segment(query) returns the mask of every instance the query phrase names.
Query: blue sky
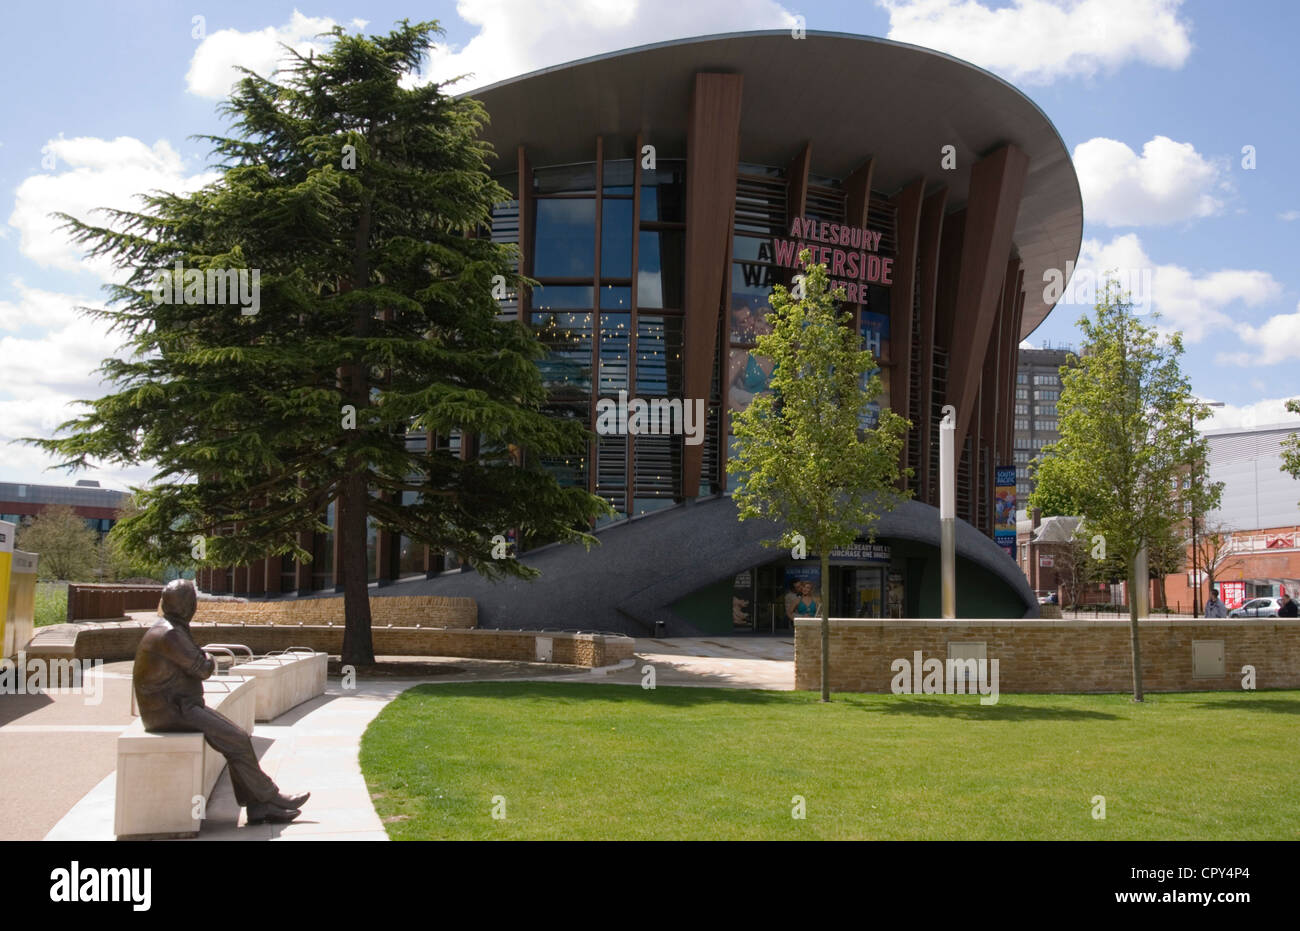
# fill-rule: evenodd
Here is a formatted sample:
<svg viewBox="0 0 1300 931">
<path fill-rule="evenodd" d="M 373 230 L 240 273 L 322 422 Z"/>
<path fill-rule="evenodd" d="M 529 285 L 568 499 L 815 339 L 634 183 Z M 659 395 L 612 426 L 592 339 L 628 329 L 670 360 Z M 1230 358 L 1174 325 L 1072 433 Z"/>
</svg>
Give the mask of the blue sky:
<svg viewBox="0 0 1300 931">
<path fill-rule="evenodd" d="M 1081 269 L 1119 267 L 1151 282 L 1151 305 L 1188 340 L 1185 366 L 1199 395 L 1228 403 L 1211 426 L 1279 422 L 1284 398 L 1300 394 L 1293 374 L 1300 363 L 1300 186 L 1294 164 L 1300 145 L 1300 69 L 1294 54 L 1300 7 L 1286 0 L 1017 0 L 910 0 L 778 3 L 773 0 L 474 0 L 449 2 L 227 2 L 218 7 L 140 0 L 102 4 L 52 1 L 5 11 L 9 42 L 1 68 L 6 92 L 0 103 L 0 458 L 0 480 L 67 481 L 38 450 L 6 444 L 12 437 L 47 433 L 74 411 L 73 400 L 103 393 L 91 370 L 117 347 L 112 335 L 74 314 L 76 305 L 99 302 L 112 269 L 83 259 L 47 217 L 54 209 L 84 216 L 94 205 L 129 205 L 131 193 L 152 188 L 191 190 L 207 181 L 207 145 L 189 136 L 224 131 L 216 109 L 236 62 L 264 70 L 274 61 L 277 41 L 305 44 L 331 22 L 379 33 L 401 18 L 440 20 L 447 48 L 434 51 L 434 74 L 476 73 L 466 88 L 580 57 L 671 38 L 750 29 L 787 28 L 801 16 L 806 28 L 883 36 L 943 50 L 1002 75 L 1031 97 L 1054 122 L 1074 156 L 1084 193 L 1085 225 Z M 1081 306 L 1060 305 L 1029 341 L 1075 344 Z M 145 480 L 147 469 L 90 472 L 116 488 Z M 1245 146 L 1254 146 L 1255 168 L 1243 167 Z"/>
</svg>

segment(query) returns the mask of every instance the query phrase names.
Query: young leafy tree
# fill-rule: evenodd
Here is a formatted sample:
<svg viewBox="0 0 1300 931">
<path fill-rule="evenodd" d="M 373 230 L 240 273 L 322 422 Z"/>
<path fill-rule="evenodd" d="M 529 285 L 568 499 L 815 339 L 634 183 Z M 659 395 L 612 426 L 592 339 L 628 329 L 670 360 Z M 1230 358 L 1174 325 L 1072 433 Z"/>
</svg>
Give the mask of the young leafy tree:
<svg viewBox="0 0 1300 931">
<path fill-rule="evenodd" d="M 38 574 L 41 579 L 83 581 L 92 580 L 97 560 L 97 535 L 71 507 L 64 505 L 52 505 L 43 509 L 30 523 L 18 529 L 15 544 L 18 549 L 39 554 Z"/>
<path fill-rule="evenodd" d="M 1282 464 L 1280 469 L 1288 474 L 1294 479 L 1300 480 L 1300 433 L 1291 433 L 1282 443 Z M 1300 398 L 1294 398 L 1286 401 L 1285 408 L 1289 413 L 1300 414 Z"/>
<path fill-rule="evenodd" d="M 1190 463 L 1204 460 L 1207 444 L 1194 425 L 1209 415 L 1208 407 L 1196 400 L 1179 365 L 1183 342 L 1177 332 L 1165 338 L 1134 315 L 1130 301 L 1109 275 L 1093 313 L 1078 321 L 1084 336 L 1079 364 L 1064 368 L 1060 401 L 1060 441 L 1048 447 L 1036 474 L 1039 485 L 1030 500 L 1031 506 L 1052 488 L 1077 503 L 1091 534 L 1102 534 L 1107 555 L 1121 560 L 1128 580 L 1134 701 L 1143 701 L 1140 637 L 1136 599 L 1132 595 L 1145 580 L 1136 577 L 1139 552 L 1162 542 L 1185 517 L 1171 489 Z"/>
<path fill-rule="evenodd" d="M 585 450 L 586 430 L 544 415 L 545 392 L 536 363 L 543 350 L 524 324 L 500 318 L 493 290 L 518 289 L 517 250 L 482 236 L 494 206 L 511 196 L 487 174 L 490 150 L 478 135 L 486 113 L 475 100 L 448 96 L 445 85 L 415 81 L 437 24 L 401 22 L 389 35 L 363 37 L 335 27 L 326 53 L 295 57 L 279 81 L 247 71 L 223 109 L 237 130 L 231 138 L 208 137 L 221 161 L 221 179 L 190 196 L 152 195 L 140 212 L 111 211 L 104 227 L 65 217 L 76 239 L 128 272 L 104 316 L 126 337 L 130 353 L 101 367 L 117 389 L 63 428 L 69 435 L 39 442 L 77 468 L 93 460 L 156 463 L 154 482 L 140 494 L 142 512 L 122 522 L 122 542 L 158 562 L 181 563 L 196 552 L 206 565 L 236 565 L 276 553 L 311 559 L 299 535 L 326 530 L 322 515 L 336 501 L 346 619 L 343 662 L 373 663 L 366 546 L 368 523 L 461 555 L 487 576 L 535 574 L 514 558 L 493 559 L 493 536 L 517 529 L 521 540 L 591 541 L 588 522 L 606 506 L 583 490 L 562 487 L 539 465 L 539 457 Z M 170 294 L 156 284 L 176 262 L 186 270 L 258 272 L 261 304 L 254 313 L 179 279 Z M 459 430 L 470 459 L 406 438 L 410 430 L 443 437 Z"/>
<path fill-rule="evenodd" d="M 872 402 L 882 390 L 875 362 L 871 352 L 861 349 L 850 312 L 837 311 L 833 301 L 845 299 L 842 290 L 830 295 L 825 265 L 810 265 L 810 251 L 802 251 L 799 262 L 806 268 L 801 299 L 779 284 L 771 295 L 770 332 L 758 337 L 753 355 L 772 359 L 771 393 L 757 395 L 747 409 L 732 416 L 737 448 L 727 470 L 737 475 L 738 485 L 733 495 L 741 520 L 760 518 L 774 521 L 784 530 L 780 539 L 764 541 L 765 545 L 792 548 L 800 535 L 821 560 L 821 700 L 829 702 L 829 558 L 833 547 L 848 545 L 864 535 L 871 540 L 880 514 L 911 493 L 899 491 L 899 456 L 910 421 L 885 408 L 872 429 L 863 429 Z"/>
<path fill-rule="evenodd" d="M 1206 595 L 1216 587 L 1218 575 L 1234 569 L 1239 569 L 1243 564 L 1230 545 L 1232 531 L 1219 521 L 1202 522 L 1196 542 L 1199 569 L 1206 577 Z"/>
</svg>

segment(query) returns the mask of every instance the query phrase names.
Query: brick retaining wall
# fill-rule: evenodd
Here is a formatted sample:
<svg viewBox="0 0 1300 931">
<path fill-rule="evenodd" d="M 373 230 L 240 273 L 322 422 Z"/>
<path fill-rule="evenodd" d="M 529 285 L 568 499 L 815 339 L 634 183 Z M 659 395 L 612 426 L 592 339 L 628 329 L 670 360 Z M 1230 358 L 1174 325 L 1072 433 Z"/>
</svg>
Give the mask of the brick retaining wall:
<svg viewBox="0 0 1300 931">
<path fill-rule="evenodd" d="M 283 601 L 199 601 L 194 622 L 241 623 L 257 625 L 342 625 L 344 621 L 344 600 L 340 597 L 330 598 L 307 598 Z M 477 626 L 477 605 L 473 598 L 433 596 L 388 596 L 370 598 L 372 623 L 376 628 L 390 624 L 410 626 L 417 624 L 442 628 L 473 628 Z"/>
<path fill-rule="evenodd" d="M 881 620 L 831 619 L 830 684 L 834 691 L 889 692 L 894 659 L 913 660 L 914 651 L 921 651 L 924 659 L 947 659 L 948 642 L 985 642 L 987 659 L 998 659 L 1000 692 L 1124 692 L 1132 689 L 1130 628 L 1128 620 Z M 1143 620 L 1140 629 L 1144 691 L 1240 690 L 1243 665 L 1255 667 L 1257 688 L 1300 688 L 1300 619 Z M 820 690 L 820 620 L 798 619 L 795 634 L 795 688 L 803 690 Z M 1212 678 L 1193 676 L 1192 640 L 1224 641 L 1224 675 Z"/>
<path fill-rule="evenodd" d="M 590 667 L 612 665 L 633 656 L 633 639 L 615 635 L 525 631 L 399 627 L 384 627 L 371 630 L 376 655 L 415 656 L 436 656 L 527 661 L 536 661 L 536 639 L 540 636 L 552 638 L 552 663 Z M 191 630 L 197 644 L 238 643 L 248 646 L 256 655 L 293 646 L 307 647 L 337 655 L 342 650 L 343 628 L 339 626 L 304 625 L 300 627 L 264 624 L 235 625 L 194 623 Z M 133 658 L 147 625 L 139 623 L 85 625 L 78 633 L 73 655 L 79 659 L 127 660 Z M 40 655 L 35 649 L 29 655 Z"/>
</svg>

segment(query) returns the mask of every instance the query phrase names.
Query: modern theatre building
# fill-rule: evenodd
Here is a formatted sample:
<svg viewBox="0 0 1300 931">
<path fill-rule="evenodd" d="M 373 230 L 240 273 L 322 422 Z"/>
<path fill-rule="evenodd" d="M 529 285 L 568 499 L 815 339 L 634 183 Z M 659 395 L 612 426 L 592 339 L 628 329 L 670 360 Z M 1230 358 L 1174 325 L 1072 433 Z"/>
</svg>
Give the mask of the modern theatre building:
<svg viewBox="0 0 1300 931">
<path fill-rule="evenodd" d="M 620 630 L 635 635 L 787 630 L 792 618 L 818 612 L 819 563 L 759 545 L 775 528 L 737 521 L 726 470 L 731 416 L 767 387 L 771 363 L 751 355 L 773 285 L 792 281 L 791 252 L 806 245 L 845 289 L 862 339 L 879 360 L 886 404 L 913 422 L 902 456 L 914 498 L 883 517 L 874 540 L 832 554 L 832 616 L 936 617 L 939 613 L 938 425 L 945 405 L 953 405 L 957 429 L 958 615 L 1015 617 L 1036 614 L 1035 600 L 1015 562 L 992 538 L 999 513 L 998 470 L 1013 465 L 1017 347 L 1052 310 L 1044 297 L 1044 273 L 1077 258 L 1082 228 L 1081 196 L 1067 148 L 1047 117 L 1017 89 L 981 69 L 937 52 L 868 37 L 810 32 L 800 39 L 785 31 L 736 34 L 668 42 L 554 67 L 476 91 L 492 119 L 484 133 L 498 154 L 499 180 L 513 195 L 494 215 L 492 238 L 520 245 L 524 273 L 541 286 L 502 302 L 502 312 L 530 323 L 549 350 L 542 369 L 556 412 L 592 425 L 589 454 L 550 464 L 565 482 L 583 485 L 610 501 L 621 517 L 598 528 L 599 547 L 548 546 L 521 556 L 543 573 L 537 581 L 490 583 L 445 554 L 378 532 L 372 546 L 373 595 L 469 595 L 478 601 L 481 626 Z M 320 535 L 313 564 L 277 560 L 199 575 L 205 589 L 253 596 L 334 591 L 331 535 Z M 625 398 L 681 402 L 680 432 L 598 429 L 598 417 Z"/>
</svg>

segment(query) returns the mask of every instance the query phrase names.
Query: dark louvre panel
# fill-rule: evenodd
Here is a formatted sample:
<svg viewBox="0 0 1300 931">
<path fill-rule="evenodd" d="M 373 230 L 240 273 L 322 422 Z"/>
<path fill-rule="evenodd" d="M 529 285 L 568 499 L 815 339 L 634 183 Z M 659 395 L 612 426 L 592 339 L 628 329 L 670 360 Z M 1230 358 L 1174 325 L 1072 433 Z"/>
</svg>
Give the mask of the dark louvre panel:
<svg viewBox="0 0 1300 931">
<path fill-rule="evenodd" d="M 725 480 L 721 470 L 721 462 L 719 452 L 720 408 L 715 400 L 708 406 L 707 424 L 703 446 L 702 468 L 701 472 L 702 484 L 706 481 L 714 485 L 710 493 L 721 491 L 725 486 Z"/>
<path fill-rule="evenodd" d="M 937 506 L 939 501 L 939 477 L 940 473 L 939 454 L 939 425 L 942 418 L 942 409 L 946 392 L 948 367 L 948 351 L 935 346 L 933 364 L 931 418 L 931 433 L 928 450 L 932 488 L 930 504 Z"/>
<path fill-rule="evenodd" d="M 914 427 L 908 432 L 906 462 L 908 467 L 913 470 L 913 478 L 908 487 L 916 488 L 920 478 L 923 438 L 920 429 L 922 415 L 921 406 L 921 367 L 920 282 L 919 262 L 915 274 L 915 284 L 913 290 L 913 306 L 909 380 L 909 408 L 906 414 Z"/>
<path fill-rule="evenodd" d="M 745 173 L 750 166 L 742 165 L 738 168 L 735 228 L 736 232 L 747 232 L 765 236 L 781 236 L 788 232 L 788 220 L 786 216 L 786 184 L 782 173 L 774 172 L 765 177 Z"/>
<path fill-rule="evenodd" d="M 636 436 L 634 461 L 637 498 L 673 498 L 680 483 L 682 438 L 677 436 L 651 436 Z"/>
<path fill-rule="evenodd" d="M 959 456 L 955 478 L 956 484 L 956 516 L 962 519 L 968 519 L 970 514 L 971 500 L 971 439 L 969 434 L 964 441 Z"/>
<path fill-rule="evenodd" d="M 623 516 L 627 510 L 626 489 L 627 459 L 627 436 L 599 436 L 597 440 L 597 482 L 596 493 L 607 500 Z"/>
<path fill-rule="evenodd" d="M 892 204 L 887 202 L 884 196 L 873 191 L 868 209 L 868 228 L 882 232 L 879 250 L 881 254 L 888 256 L 897 254 L 897 208 Z"/>
<path fill-rule="evenodd" d="M 810 184 L 807 191 L 805 215 L 816 220 L 840 223 L 845 222 L 845 195 L 840 188 Z"/>
<path fill-rule="evenodd" d="M 496 243 L 519 244 L 519 207 L 517 199 L 496 205 L 493 209 L 492 216 L 491 240 Z M 501 317 L 517 318 L 519 308 L 517 291 L 511 287 L 503 299 L 498 299 Z M 513 267 L 518 271 L 518 261 Z"/>
</svg>

